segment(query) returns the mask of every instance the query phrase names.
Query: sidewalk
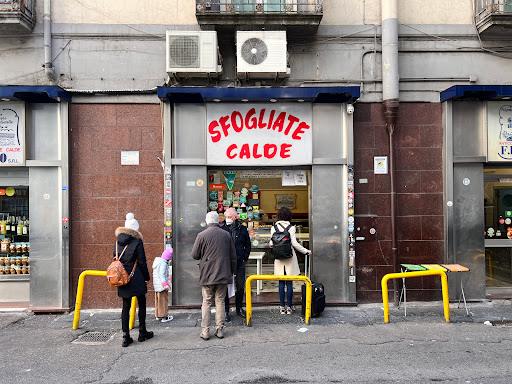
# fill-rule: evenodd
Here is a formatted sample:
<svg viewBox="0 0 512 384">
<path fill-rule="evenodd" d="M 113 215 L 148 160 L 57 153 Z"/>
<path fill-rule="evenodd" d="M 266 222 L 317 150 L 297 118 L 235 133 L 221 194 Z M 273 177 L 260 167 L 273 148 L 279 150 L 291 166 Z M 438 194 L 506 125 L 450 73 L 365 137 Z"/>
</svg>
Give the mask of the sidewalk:
<svg viewBox="0 0 512 384">
<path fill-rule="evenodd" d="M 468 303 L 469 316 L 467 315 L 462 302 L 459 309 L 457 303 L 450 303 L 450 317 L 451 323 L 483 323 L 488 321 L 495 325 L 512 323 L 512 300 L 494 300 Z M 381 303 L 374 303 L 347 307 L 327 307 L 321 316 L 311 319 L 311 326 L 320 325 L 325 326 L 333 324 L 346 324 L 361 325 L 384 324 L 383 308 Z M 437 302 L 407 302 L 407 316 L 404 316 L 404 309 L 390 306 L 390 323 L 406 322 L 429 323 L 444 323 L 444 317 L 442 301 Z M 120 326 L 120 309 L 87 309 L 81 311 L 79 329 L 84 331 L 107 330 L 117 330 Z M 148 308 L 147 315 L 148 327 L 200 327 L 201 317 L 201 309 L 189 309 L 169 310 L 169 314 L 173 315 L 174 320 L 167 323 L 160 323 L 154 317 L 154 308 Z M 253 314 L 252 323 L 254 328 L 261 324 L 305 324 L 300 314 L 300 306 L 297 306 L 296 311 L 293 315 L 281 315 L 277 307 L 253 307 Z M 28 309 L 18 308 L 0 308 L 0 329 L 8 324 L 33 315 Z M 60 328 L 72 328 L 74 312 L 68 314 L 56 315 L 51 327 Z M 233 327 L 245 327 L 246 321 L 232 310 L 230 314 L 232 321 L 226 326 Z M 137 317 L 134 327 L 138 326 Z M 44 317 L 43 314 L 35 317 Z"/>
</svg>

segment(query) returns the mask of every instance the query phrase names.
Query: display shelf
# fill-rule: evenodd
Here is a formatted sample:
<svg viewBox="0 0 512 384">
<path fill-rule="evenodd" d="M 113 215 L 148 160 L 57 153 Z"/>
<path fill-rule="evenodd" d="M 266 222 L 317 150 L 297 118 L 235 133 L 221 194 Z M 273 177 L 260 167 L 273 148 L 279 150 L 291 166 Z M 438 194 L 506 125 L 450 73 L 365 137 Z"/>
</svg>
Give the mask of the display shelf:
<svg viewBox="0 0 512 384">
<path fill-rule="evenodd" d="M 9 274 L 7 275 L 4 274 L 0 275 L 0 281 L 29 281 L 30 279 L 30 274 L 14 274 L 16 275 Z"/>
</svg>

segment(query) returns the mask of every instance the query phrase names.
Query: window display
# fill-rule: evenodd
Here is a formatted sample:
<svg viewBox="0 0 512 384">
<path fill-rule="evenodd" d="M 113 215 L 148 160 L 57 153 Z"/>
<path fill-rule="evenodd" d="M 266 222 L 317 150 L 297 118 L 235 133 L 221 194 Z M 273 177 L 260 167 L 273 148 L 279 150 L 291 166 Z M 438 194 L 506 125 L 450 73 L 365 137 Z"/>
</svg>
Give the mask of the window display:
<svg viewBox="0 0 512 384">
<path fill-rule="evenodd" d="M 28 204 L 28 187 L 22 187 L 0 186 L 0 275 L 30 275 L 30 243 L 29 239 L 30 231 Z"/>
</svg>

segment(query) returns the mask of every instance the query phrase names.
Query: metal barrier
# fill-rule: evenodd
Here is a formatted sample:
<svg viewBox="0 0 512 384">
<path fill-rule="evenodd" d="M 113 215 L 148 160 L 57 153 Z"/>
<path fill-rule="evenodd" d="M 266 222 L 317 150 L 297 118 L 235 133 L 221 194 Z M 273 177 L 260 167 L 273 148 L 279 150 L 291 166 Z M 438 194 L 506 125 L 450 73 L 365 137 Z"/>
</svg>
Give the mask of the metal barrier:
<svg viewBox="0 0 512 384">
<path fill-rule="evenodd" d="M 395 279 L 412 277 L 416 277 L 438 275 L 441 277 L 444 314 L 446 322 L 450 322 L 449 300 L 448 293 L 448 286 L 447 277 L 444 271 L 437 270 L 428 270 L 422 271 L 407 272 L 386 274 L 381 281 L 382 292 L 384 312 L 384 319 L 385 323 L 389 323 L 389 313 L 388 290 L 387 282 L 391 279 Z"/>
<path fill-rule="evenodd" d="M 310 323 L 311 312 L 312 290 L 312 285 L 311 281 L 308 277 L 304 276 L 273 275 L 252 275 L 247 278 L 246 283 L 246 314 L 247 326 L 252 326 L 252 312 L 251 289 L 251 282 L 254 280 L 271 280 L 298 281 L 304 281 L 306 284 L 306 297 L 305 320 L 305 324 L 309 325 Z"/>
<path fill-rule="evenodd" d="M 106 271 L 86 270 L 81 273 L 79 277 L 77 292 L 76 300 L 74 317 L 73 326 L 73 330 L 77 330 L 79 323 L 81 306 L 82 302 L 84 282 L 86 276 L 101 276 L 106 277 Z M 130 317 L 129 330 L 133 329 L 134 324 L 135 320 L 135 315 L 137 304 L 137 297 L 132 297 L 131 307 L 130 312 Z"/>
</svg>

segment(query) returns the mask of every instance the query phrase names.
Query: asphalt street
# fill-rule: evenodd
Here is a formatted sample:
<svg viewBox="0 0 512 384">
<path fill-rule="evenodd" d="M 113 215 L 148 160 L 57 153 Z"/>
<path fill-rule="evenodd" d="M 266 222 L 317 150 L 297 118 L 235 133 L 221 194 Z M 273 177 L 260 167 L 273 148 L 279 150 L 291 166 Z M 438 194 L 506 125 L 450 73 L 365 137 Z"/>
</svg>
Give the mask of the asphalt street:
<svg viewBox="0 0 512 384">
<path fill-rule="evenodd" d="M 79 329 L 72 330 L 73 314 L 34 315 L 26 312 L 0 312 L 0 383 L 129 383 L 133 384 L 174 383 L 240 383 L 247 384 L 272 383 L 512 383 L 512 306 L 509 300 L 469 303 L 469 315 L 455 304 L 451 304 L 451 323 L 444 322 L 442 303 L 408 303 L 407 317 L 403 316 L 403 309 L 391 308 L 390 323 L 384 324 L 382 307 L 378 304 L 328 308 L 321 317 L 312 319 L 311 325 L 305 325 L 299 315 L 280 315 L 276 308 L 264 307 L 254 308 L 253 327 L 246 327 L 242 318 L 235 316 L 227 327 L 225 339 L 217 339 L 212 333 L 209 341 L 200 340 L 200 310 L 170 310 L 175 320 L 162 324 L 154 319 L 152 309 L 148 310 L 148 329 L 155 331 L 155 337 L 142 343 L 136 341 L 127 348 L 121 348 L 120 311 L 106 310 L 82 310 Z M 88 337 L 96 342 L 76 342 Z M 131 335 L 136 338 L 138 321 Z"/>
</svg>

